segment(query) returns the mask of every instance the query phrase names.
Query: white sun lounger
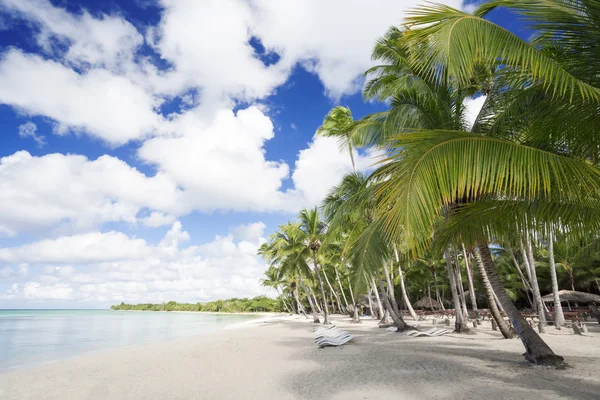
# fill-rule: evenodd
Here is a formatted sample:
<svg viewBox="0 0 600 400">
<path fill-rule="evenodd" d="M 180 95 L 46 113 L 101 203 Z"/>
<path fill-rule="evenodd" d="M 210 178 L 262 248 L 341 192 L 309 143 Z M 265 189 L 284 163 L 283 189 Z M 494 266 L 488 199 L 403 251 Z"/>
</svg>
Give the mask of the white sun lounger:
<svg viewBox="0 0 600 400">
<path fill-rule="evenodd" d="M 441 336 L 446 334 L 450 332 L 449 330 L 445 329 L 433 329 L 433 331 L 431 330 L 423 332 L 417 332 L 408 336 L 415 337 L 424 337 L 422 336 L 428 337 L 432 337 Z"/>
<path fill-rule="evenodd" d="M 353 340 L 353 336 L 349 335 L 339 340 L 330 340 L 332 339 L 325 340 L 318 342 L 318 346 L 322 348 L 323 347 L 335 346 L 335 347 L 344 345 L 352 340 Z"/>
<path fill-rule="evenodd" d="M 425 334 L 431 334 L 437 331 L 437 328 L 432 328 L 430 329 L 422 332 L 417 330 L 413 330 L 406 332 L 407 336 L 415 336 L 415 335 L 420 333 Z"/>
</svg>

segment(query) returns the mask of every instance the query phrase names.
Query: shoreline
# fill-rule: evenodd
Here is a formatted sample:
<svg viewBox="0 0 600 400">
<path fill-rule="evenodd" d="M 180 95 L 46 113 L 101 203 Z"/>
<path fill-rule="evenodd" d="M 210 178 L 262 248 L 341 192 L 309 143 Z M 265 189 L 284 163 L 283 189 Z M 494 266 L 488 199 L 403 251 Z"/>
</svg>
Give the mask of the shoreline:
<svg viewBox="0 0 600 400">
<path fill-rule="evenodd" d="M 333 399 L 396 398 L 408 399 L 485 398 L 489 400 L 512 398 L 526 398 L 534 391 L 539 399 L 594 399 L 600 389 L 600 379 L 595 372 L 600 368 L 600 327 L 592 324 L 589 336 L 576 336 L 564 330 L 544 334 L 544 338 L 558 354 L 563 355 L 572 368 L 562 371 L 527 365 L 522 358 L 522 345 L 518 339 L 505 340 L 487 324 L 478 329 L 476 335 L 450 335 L 433 338 L 414 338 L 377 328 L 377 320 L 365 320 L 359 325 L 350 324 L 348 317 L 332 316 L 333 323 L 355 335 L 355 340 L 343 347 L 319 349 L 314 345 L 311 320 L 283 314 L 249 321 L 236 329 L 224 329 L 211 333 L 112 350 L 41 366 L 0 373 L 0 398 L 5 399 L 182 399 L 198 398 L 203 399 L 263 398 L 294 399 L 314 398 Z M 431 321 L 419 321 L 421 330 L 431 327 Z"/>
<path fill-rule="evenodd" d="M 225 318 L 238 316 L 255 317 L 251 319 L 246 319 L 220 327 L 213 331 L 199 332 L 194 332 L 178 336 L 166 337 L 135 343 L 112 345 L 102 348 L 85 349 L 77 353 L 71 354 L 66 354 L 50 359 L 46 359 L 0 368 L 0 375 L 6 373 L 17 371 L 24 371 L 39 367 L 49 366 L 58 363 L 76 360 L 81 357 L 93 356 L 115 351 L 132 349 L 145 346 L 157 345 L 190 338 L 200 338 L 208 335 L 212 335 L 225 330 L 232 330 L 239 329 L 280 317 L 286 314 L 276 313 L 227 313 L 172 311 L 158 311 L 156 312 L 183 313 L 196 313 L 206 315 L 214 315 L 221 314 Z M 109 311 L 146 312 L 142 310 L 107 310 Z M 83 311 L 100 311 L 105 312 L 105 309 Z"/>
</svg>

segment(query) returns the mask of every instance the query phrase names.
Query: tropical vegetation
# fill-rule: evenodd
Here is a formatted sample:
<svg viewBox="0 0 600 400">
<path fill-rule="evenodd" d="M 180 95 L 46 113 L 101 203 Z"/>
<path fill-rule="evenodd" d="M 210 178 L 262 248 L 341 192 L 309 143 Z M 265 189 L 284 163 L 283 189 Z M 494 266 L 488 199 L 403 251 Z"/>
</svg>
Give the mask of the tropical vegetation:
<svg viewBox="0 0 600 400">
<path fill-rule="evenodd" d="M 110 310 L 131 311 L 175 311 L 198 312 L 215 312 L 230 313 L 253 312 L 281 312 L 285 311 L 282 301 L 270 298 L 266 296 L 259 296 L 252 298 L 235 298 L 224 300 L 219 300 L 201 303 L 178 303 L 174 301 L 170 301 L 165 303 L 157 303 L 127 304 L 123 302 L 117 305 L 112 305 Z"/>
<path fill-rule="evenodd" d="M 600 111 L 600 4 L 592 0 L 494 0 L 482 4 L 471 14 L 443 5 L 428 3 L 411 11 L 401 27 L 393 27 L 373 46 L 374 66 L 365 72 L 364 98 L 387 105 L 387 110 L 355 119 L 348 107 L 336 106 L 325 118 L 317 134 L 338 138 L 341 148 L 349 153 L 354 170 L 337 184 L 318 208 L 300 211 L 297 218 L 280 226 L 259 251 L 269 264 L 268 285 L 276 287 L 288 310 L 302 314 L 311 313 L 314 321 L 328 323 L 328 311 L 346 313 L 358 322 L 361 308 L 402 330 L 411 329 L 404 316 L 416 314 L 410 302 L 425 296 L 454 311 L 456 333 L 472 333 L 467 322 L 475 317 L 479 307 L 489 309 L 505 338 L 519 336 L 525 348 L 525 358 L 532 363 L 564 366 L 563 356 L 556 355 L 520 312 L 527 307 L 539 315 L 541 332 L 550 321 L 559 330 L 565 321 L 558 293 L 560 289 L 599 292 L 600 256 L 597 245 L 600 220 Z M 515 13 L 536 33 L 527 41 L 486 18 L 499 6 Z M 367 175 L 357 171 L 354 160 L 357 150 L 379 155 Z M 469 121 L 468 104 L 476 98 L 484 102 L 474 121 Z M 555 308 L 550 314 L 541 298 L 543 293 L 553 293 Z"/>
</svg>

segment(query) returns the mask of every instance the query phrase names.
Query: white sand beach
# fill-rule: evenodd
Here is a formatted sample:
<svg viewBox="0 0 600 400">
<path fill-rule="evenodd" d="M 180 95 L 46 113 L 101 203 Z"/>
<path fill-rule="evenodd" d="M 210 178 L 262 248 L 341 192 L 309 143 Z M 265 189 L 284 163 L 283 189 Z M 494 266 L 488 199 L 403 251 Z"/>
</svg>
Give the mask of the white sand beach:
<svg viewBox="0 0 600 400">
<path fill-rule="evenodd" d="M 451 399 L 520 399 L 524 398 L 553 399 L 597 399 L 600 389 L 600 333 L 597 324 L 592 324 L 588 336 L 577 336 L 566 330 L 558 332 L 550 327 L 544 338 L 557 353 L 565 357 L 571 368 L 560 370 L 527 365 L 522 358 L 523 347 L 518 339 L 504 340 L 486 324 L 474 336 L 452 335 L 434 338 L 409 338 L 404 334 L 378 329 L 375 320 L 365 320 L 359 325 L 351 325 L 346 317 L 333 317 L 334 323 L 355 335 L 355 341 L 340 348 L 318 349 L 313 342 L 312 325 L 302 318 L 285 316 L 273 318 L 207 335 L 105 352 L 47 365 L 0 374 L 0 399 L 277 399 Z M 421 321 L 421 328 L 430 327 L 431 321 Z"/>
</svg>

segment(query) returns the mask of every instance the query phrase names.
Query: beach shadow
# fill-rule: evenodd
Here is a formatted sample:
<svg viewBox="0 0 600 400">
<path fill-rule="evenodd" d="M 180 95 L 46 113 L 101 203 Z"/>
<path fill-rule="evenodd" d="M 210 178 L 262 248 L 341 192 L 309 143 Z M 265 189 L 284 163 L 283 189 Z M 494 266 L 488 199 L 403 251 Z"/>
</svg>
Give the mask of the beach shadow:
<svg viewBox="0 0 600 400">
<path fill-rule="evenodd" d="M 340 398 L 365 390 L 384 389 L 398 394 L 398 398 L 462 398 L 515 399 L 529 397 L 545 398 L 562 397 L 573 399 L 597 399 L 600 392 L 600 383 L 592 378 L 594 372 L 590 372 L 590 380 L 570 375 L 573 369 L 561 370 L 528 365 L 515 351 L 495 350 L 484 344 L 465 339 L 469 337 L 452 338 L 439 340 L 426 338 L 410 338 L 402 334 L 374 330 L 370 331 L 347 329 L 355 336 L 355 340 L 344 347 L 319 349 L 313 344 L 311 327 L 289 324 L 289 329 L 309 331 L 307 337 L 282 337 L 278 343 L 295 349 L 293 359 L 309 361 L 313 368 L 288 376 L 287 385 L 295 396 L 327 399 Z M 568 362 L 580 371 L 590 364 L 591 357 L 568 357 Z"/>
</svg>

